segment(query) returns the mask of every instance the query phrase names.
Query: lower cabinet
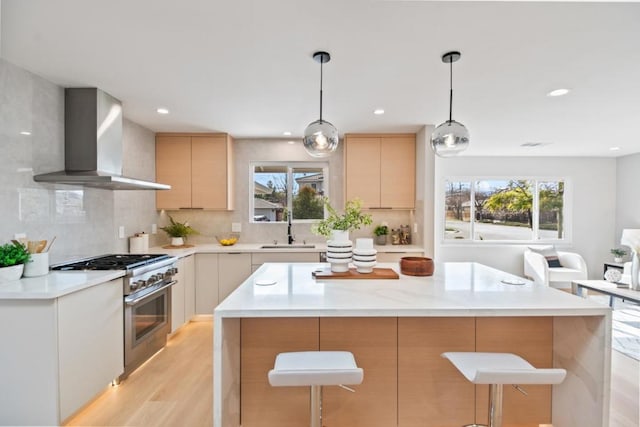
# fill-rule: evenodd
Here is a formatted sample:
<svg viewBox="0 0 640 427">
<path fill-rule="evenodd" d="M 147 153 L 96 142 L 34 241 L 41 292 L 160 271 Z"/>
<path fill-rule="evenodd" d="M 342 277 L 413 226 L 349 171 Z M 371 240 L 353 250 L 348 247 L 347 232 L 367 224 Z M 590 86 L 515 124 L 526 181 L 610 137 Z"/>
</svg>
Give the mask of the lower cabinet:
<svg viewBox="0 0 640 427">
<path fill-rule="evenodd" d="M 196 254 L 195 265 L 195 308 L 196 314 L 203 315 L 212 315 L 216 306 L 251 275 L 251 253 L 228 253 L 206 254 Z"/>
<path fill-rule="evenodd" d="M 455 318 L 419 317 L 315 318 L 243 318 L 240 322 L 240 394 L 242 427 L 297 427 L 309 423 L 309 387 L 271 387 L 268 382 L 268 371 L 272 369 L 277 353 L 290 351 L 347 350 L 354 354 L 357 364 L 364 369 L 364 383 L 352 387 L 357 391 L 351 393 L 339 387 L 323 387 L 323 427 L 394 427 L 456 427 L 473 423 L 488 424 L 488 385 L 472 385 L 441 353 L 450 351 L 511 352 L 521 356 L 537 367 L 552 368 L 553 318 L 527 317 L 459 317 Z M 551 385 L 526 385 L 527 397 L 512 387 L 504 387 L 504 426 L 536 427 L 551 423 Z"/>
<path fill-rule="evenodd" d="M 300 252 L 296 253 L 290 252 L 257 252 L 252 254 L 252 272 L 258 269 L 263 263 L 272 262 L 293 262 L 312 263 L 319 262 L 320 256 L 318 252 Z"/>
<path fill-rule="evenodd" d="M 115 378 L 123 372 L 123 353 L 124 355 L 122 279 L 113 281 L 61 297 L 58 301 L 58 323 L 60 402 L 60 416 L 63 421 L 104 389 Z"/>
<path fill-rule="evenodd" d="M 218 261 L 219 265 L 218 299 L 218 303 L 222 302 L 226 297 L 249 277 L 252 273 L 251 269 L 252 259 L 251 253 L 220 253 Z"/>
<path fill-rule="evenodd" d="M 197 315 L 212 315 L 214 309 L 218 303 L 218 254 L 202 253 L 195 254 L 195 311 Z"/>
<path fill-rule="evenodd" d="M 123 373 L 123 314 L 122 279 L 117 279 L 54 299 L 44 300 L 0 300 L 0 340 L 3 348 L 11 351 L 0 351 L 0 425 L 59 425 L 108 386 L 111 381 Z"/>
<path fill-rule="evenodd" d="M 174 277 L 177 282 L 171 289 L 171 332 L 173 333 L 190 320 L 195 315 L 195 294 L 194 255 L 189 255 L 178 260 L 177 264 L 178 272 Z"/>
</svg>

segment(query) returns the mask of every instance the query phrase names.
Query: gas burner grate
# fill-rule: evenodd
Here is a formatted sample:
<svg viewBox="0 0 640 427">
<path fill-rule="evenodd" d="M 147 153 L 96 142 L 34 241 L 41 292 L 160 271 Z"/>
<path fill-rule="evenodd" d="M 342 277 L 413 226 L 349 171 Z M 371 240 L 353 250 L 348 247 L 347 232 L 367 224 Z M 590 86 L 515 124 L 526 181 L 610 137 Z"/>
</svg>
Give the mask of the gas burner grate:
<svg viewBox="0 0 640 427">
<path fill-rule="evenodd" d="M 52 267 L 52 270 L 68 271 L 85 270 L 128 270 L 145 265 L 152 264 L 163 259 L 170 258 L 165 254 L 112 254 L 85 259 L 69 263 L 61 264 Z"/>
</svg>

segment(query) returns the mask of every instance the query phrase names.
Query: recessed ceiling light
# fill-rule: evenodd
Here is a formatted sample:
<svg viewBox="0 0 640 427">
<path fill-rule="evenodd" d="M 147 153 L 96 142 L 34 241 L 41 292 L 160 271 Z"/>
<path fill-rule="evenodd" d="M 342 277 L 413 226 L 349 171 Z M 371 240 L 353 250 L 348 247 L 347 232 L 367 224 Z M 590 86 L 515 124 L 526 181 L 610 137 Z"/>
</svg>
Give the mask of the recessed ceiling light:
<svg viewBox="0 0 640 427">
<path fill-rule="evenodd" d="M 289 131 L 286 131 L 282 133 L 284 134 L 282 135 L 286 136 L 290 136 L 293 134 Z"/>
<path fill-rule="evenodd" d="M 373 114 L 378 115 L 382 115 L 386 112 L 385 111 L 384 109 L 375 109 L 373 112 Z"/>
<path fill-rule="evenodd" d="M 561 88 L 559 89 L 553 90 L 547 93 L 547 96 L 552 97 L 556 97 L 565 95 L 569 93 L 571 91 L 570 90 L 565 88 Z"/>
<path fill-rule="evenodd" d="M 609 150 L 612 151 L 616 151 L 620 150 L 620 147 L 610 147 Z"/>
<path fill-rule="evenodd" d="M 289 139 L 288 144 L 292 145 L 296 143 L 294 142 L 296 141 L 290 140 Z"/>
<path fill-rule="evenodd" d="M 156 110 L 158 114 L 162 114 L 164 115 L 169 114 L 169 110 L 165 108 L 159 108 Z"/>
<path fill-rule="evenodd" d="M 21 131 L 20 133 L 21 135 L 30 136 L 31 134 L 31 132 L 29 131 Z"/>
</svg>

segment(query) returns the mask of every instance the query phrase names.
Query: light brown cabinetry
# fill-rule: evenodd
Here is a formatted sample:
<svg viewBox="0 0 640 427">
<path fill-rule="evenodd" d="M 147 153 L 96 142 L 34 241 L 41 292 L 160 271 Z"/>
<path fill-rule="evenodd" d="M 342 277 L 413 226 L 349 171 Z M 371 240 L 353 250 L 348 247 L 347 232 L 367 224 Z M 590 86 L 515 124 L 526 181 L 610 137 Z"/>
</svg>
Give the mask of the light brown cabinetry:
<svg viewBox="0 0 640 427">
<path fill-rule="evenodd" d="M 529 317 L 494 318 L 490 317 L 378 317 L 352 318 L 323 317 L 319 318 L 241 318 L 240 367 L 241 418 L 243 427 L 307 426 L 309 417 L 309 387 L 271 387 L 268 382 L 268 372 L 273 366 L 276 355 L 283 351 L 344 350 L 353 352 L 357 363 L 364 371 L 364 383 L 353 387 L 357 393 L 350 393 L 338 387 L 323 387 L 323 427 L 389 426 L 412 427 L 454 427 L 474 423 L 487 424 L 488 386 L 474 386 L 441 354 L 449 351 L 509 352 L 520 355 L 537 367 L 552 367 L 553 318 Z M 551 386 L 527 386 L 528 397 L 511 387 L 504 387 L 504 426 L 536 427 L 551 422 Z"/>
<path fill-rule="evenodd" d="M 358 198 L 362 199 L 365 208 L 410 209 L 415 209 L 415 182 L 416 176 L 415 169 L 416 143 L 414 134 L 385 134 L 379 135 L 347 134 L 345 138 L 345 196 L 347 200 Z"/>
<path fill-rule="evenodd" d="M 172 185 L 172 190 L 156 191 L 156 209 L 166 209 L 170 210 L 187 209 L 233 210 L 233 176 L 232 163 L 233 159 L 232 140 L 228 134 L 156 134 L 156 181 Z"/>
</svg>

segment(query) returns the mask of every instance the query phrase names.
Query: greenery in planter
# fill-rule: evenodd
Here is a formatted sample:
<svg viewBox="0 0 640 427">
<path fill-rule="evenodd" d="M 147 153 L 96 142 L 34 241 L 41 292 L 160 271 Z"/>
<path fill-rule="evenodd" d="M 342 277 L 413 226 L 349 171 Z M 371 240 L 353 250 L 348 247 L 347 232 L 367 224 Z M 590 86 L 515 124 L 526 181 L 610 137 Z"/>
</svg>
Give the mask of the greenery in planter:
<svg viewBox="0 0 640 427">
<path fill-rule="evenodd" d="M 616 257 L 620 257 L 619 258 L 626 256 L 624 255 L 627 255 L 627 251 L 625 249 L 619 248 L 614 248 L 610 250 L 611 254 L 612 254 Z"/>
<path fill-rule="evenodd" d="M 7 267 L 26 263 L 30 259 L 30 255 L 25 246 L 19 243 L 9 243 L 4 245 L 0 246 L 0 267 Z"/>
<path fill-rule="evenodd" d="M 188 222 L 181 223 L 176 221 L 169 215 L 170 224 L 164 227 L 161 227 L 161 230 L 165 231 L 170 237 L 181 237 L 185 238 L 190 235 L 194 234 L 198 234 L 198 232 L 190 226 L 189 226 Z"/>
<path fill-rule="evenodd" d="M 338 230 L 349 231 L 358 229 L 362 226 L 372 224 L 372 219 L 371 215 L 362 213 L 362 201 L 357 198 L 346 202 L 343 214 L 339 214 L 331 205 L 328 198 L 323 198 L 324 205 L 328 213 L 328 217 L 311 226 L 312 233 L 329 238 L 332 230 Z"/>
<path fill-rule="evenodd" d="M 389 234 L 389 230 L 387 225 L 384 223 L 379 225 L 374 228 L 374 235 L 377 236 L 384 236 Z"/>
</svg>

